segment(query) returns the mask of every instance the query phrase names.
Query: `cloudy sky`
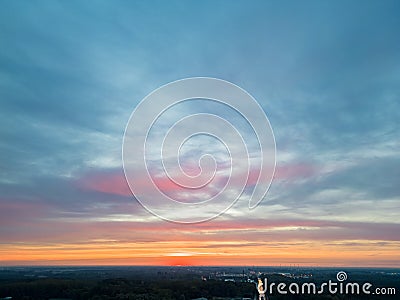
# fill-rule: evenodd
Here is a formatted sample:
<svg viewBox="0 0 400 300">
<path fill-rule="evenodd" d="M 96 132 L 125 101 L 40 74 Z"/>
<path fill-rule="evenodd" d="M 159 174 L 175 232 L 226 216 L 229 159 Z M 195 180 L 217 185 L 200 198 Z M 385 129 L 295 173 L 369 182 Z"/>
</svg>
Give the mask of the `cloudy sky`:
<svg viewBox="0 0 400 300">
<path fill-rule="evenodd" d="M 388 1 L 190 1 L 2 1 L 0 19 L 0 265 L 46 265 L 50 264 L 235 265 L 400 266 L 400 33 L 400 2 Z M 132 111 L 145 96 L 160 86 L 172 81 L 192 76 L 206 76 L 224 79 L 244 88 L 258 101 L 268 117 L 275 134 L 277 162 L 275 177 L 268 194 L 256 209 L 249 210 L 245 201 L 239 201 L 223 215 L 211 221 L 193 225 L 184 225 L 164 221 L 149 213 L 134 199 L 124 177 L 121 153 L 124 130 Z M 192 106 L 179 109 L 168 118 L 193 110 Z"/>
</svg>

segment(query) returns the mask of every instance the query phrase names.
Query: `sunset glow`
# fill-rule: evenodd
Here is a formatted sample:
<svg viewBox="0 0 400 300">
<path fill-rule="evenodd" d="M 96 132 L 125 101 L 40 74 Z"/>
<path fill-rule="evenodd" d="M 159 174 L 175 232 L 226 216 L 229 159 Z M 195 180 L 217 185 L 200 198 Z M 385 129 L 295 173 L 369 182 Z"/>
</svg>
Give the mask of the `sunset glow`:
<svg viewBox="0 0 400 300">
<path fill-rule="evenodd" d="M 149 4 L 145 1 L 126 1 L 114 6 L 114 1 L 4 1 L 0 13 L 0 216 L 0 266 L 27 265 L 45 265 L 280 266 L 311 266 L 400 267 L 400 34 L 399 1 L 342 2 L 310 1 L 287 2 L 271 1 L 160 1 Z M 234 83 L 250 93 L 270 122 L 275 141 L 269 146 L 276 151 L 276 167 L 271 186 L 258 207 L 249 209 L 252 192 L 257 185 L 269 183 L 272 176 L 260 178 L 260 146 L 248 121 L 239 113 L 207 99 L 198 99 L 169 107 L 147 132 L 138 131 L 137 136 L 149 136 L 149 146 L 138 145 L 150 157 L 147 171 L 154 176 L 154 184 L 166 194 L 175 196 L 183 204 L 205 201 L 222 190 L 231 174 L 230 156 L 239 142 L 228 148 L 210 136 L 183 143 L 179 153 L 183 168 L 192 175 L 200 171 L 205 152 L 213 155 L 217 177 L 203 194 L 196 189 L 184 189 L 162 173 L 161 162 L 153 157 L 163 153 L 158 146 L 169 127 L 189 114 L 212 114 L 233 123 L 243 138 L 249 158 L 240 156 L 235 162 L 240 172 L 249 176 L 245 186 L 232 179 L 230 191 L 222 199 L 230 203 L 235 192 L 241 196 L 225 213 L 208 221 L 195 224 L 179 224 L 160 219 L 140 204 L 138 195 L 145 195 L 159 211 L 184 219 L 187 211 L 173 209 L 153 194 L 149 181 L 141 180 L 146 173 L 136 172 L 136 185 L 129 188 L 124 172 L 122 152 L 125 129 L 132 112 L 148 94 L 171 81 L 196 76 L 218 78 Z M 199 133 L 206 124 L 198 121 L 195 128 Z M 143 161 L 143 157 L 134 157 L 132 165 Z"/>
</svg>

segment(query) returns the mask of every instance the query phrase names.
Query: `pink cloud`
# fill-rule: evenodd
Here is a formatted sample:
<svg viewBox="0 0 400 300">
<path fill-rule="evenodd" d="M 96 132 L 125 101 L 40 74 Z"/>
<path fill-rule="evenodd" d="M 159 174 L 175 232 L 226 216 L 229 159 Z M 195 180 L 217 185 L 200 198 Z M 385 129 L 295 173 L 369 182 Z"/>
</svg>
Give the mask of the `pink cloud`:
<svg viewBox="0 0 400 300">
<path fill-rule="evenodd" d="M 27 220 L 30 220 L 48 215 L 54 209 L 46 203 L 39 201 L 32 201 L 17 199 L 0 199 L 0 224 L 4 224 L 5 227 L 11 222 L 19 222 L 23 223 Z"/>
<path fill-rule="evenodd" d="M 77 185 L 81 188 L 86 189 L 108 194 L 112 194 L 124 196 L 128 196 L 132 195 L 123 173 L 121 171 L 117 172 L 113 171 L 102 172 L 94 173 L 87 174 L 80 179 L 78 181 Z"/>
<path fill-rule="evenodd" d="M 307 163 L 297 163 L 293 164 L 277 165 L 275 173 L 274 179 L 283 180 L 288 179 L 305 178 L 310 177 L 316 174 L 317 170 L 315 166 L 311 164 Z"/>
<path fill-rule="evenodd" d="M 101 171 L 84 175 L 78 182 L 78 187 L 103 193 L 127 196 L 131 196 L 132 194 L 122 171 L 120 170 L 115 170 L 111 171 Z M 281 180 L 301 178 L 306 178 L 315 175 L 317 171 L 315 165 L 304 163 L 295 163 L 297 164 L 277 165 L 274 178 L 276 180 Z M 188 190 L 180 186 L 171 180 L 166 176 L 155 176 L 153 179 L 154 184 L 163 192 L 168 194 L 175 193 L 187 192 Z M 149 186 L 149 184 L 144 178 L 143 181 L 136 184 L 135 186 L 131 186 L 135 194 L 141 194 L 150 192 L 154 189 L 153 185 Z M 253 185 L 257 184 L 260 171 L 257 169 L 251 169 L 248 176 L 247 185 Z M 227 180 L 226 175 L 221 178 L 215 178 L 214 183 L 214 188 L 216 188 L 224 186 Z M 233 181 L 233 185 L 240 183 Z M 244 172 L 242 176 L 247 176 Z"/>
<path fill-rule="evenodd" d="M 103 193 L 125 196 L 132 196 L 132 193 L 124 175 L 121 171 L 107 171 L 103 172 L 93 173 L 86 174 L 77 181 L 77 187 L 87 190 L 95 191 Z M 153 194 L 156 187 L 161 191 L 166 194 L 177 198 L 180 193 L 187 193 L 189 190 L 177 184 L 166 176 L 155 176 L 152 183 L 149 183 L 145 178 L 133 186 L 130 186 L 136 195 L 145 194 Z M 217 191 L 213 191 L 211 188 L 205 187 L 204 191 L 209 192 L 211 196 L 219 192 Z M 190 190 L 193 194 L 193 199 L 195 199 L 196 194 L 196 190 Z M 215 184 L 218 186 L 222 183 L 217 179 Z M 183 201 L 186 199 L 177 199 Z"/>
</svg>

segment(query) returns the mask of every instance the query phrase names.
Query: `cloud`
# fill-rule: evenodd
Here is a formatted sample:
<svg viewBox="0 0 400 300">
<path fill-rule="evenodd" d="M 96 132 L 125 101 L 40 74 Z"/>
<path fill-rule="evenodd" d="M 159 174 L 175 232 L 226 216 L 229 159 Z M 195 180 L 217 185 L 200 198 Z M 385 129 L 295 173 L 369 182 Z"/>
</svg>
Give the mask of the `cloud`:
<svg viewBox="0 0 400 300">
<path fill-rule="evenodd" d="M 265 242 L 282 243 L 285 238 L 294 243 L 313 241 L 326 251 L 322 243 L 346 243 L 346 247 L 357 247 L 358 239 L 366 247 L 368 240 L 377 240 L 389 252 L 397 238 L 399 214 L 399 100 L 400 22 L 398 1 L 373 2 L 297 3 L 254 2 L 250 4 L 224 2 L 184 3 L 178 1 L 170 3 L 157 2 L 158 9 L 145 3 L 90 3 L 45 1 L 39 4 L 6 2 L 0 12 L 0 32 L 2 43 L 0 50 L 0 202 L 0 240 L 12 243 L 29 242 L 84 241 L 90 238 L 145 241 L 160 240 L 191 240 L 199 243 L 206 235 L 225 243 L 248 240 L 256 246 Z M 262 106 L 271 122 L 277 143 L 277 172 L 269 193 L 257 209 L 249 213 L 246 201 L 239 202 L 222 217 L 191 229 L 159 221 L 140 206 L 128 189 L 122 172 L 121 149 L 123 133 L 130 114 L 139 101 L 151 91 L 165 83 L 190 76 L 210 76 L 230 80 L 249 91 Z M 193 104 L 170 115 L 171 118 L 200 109 Z M 161 179 L 159 183 L 165 190 L 176 193 L 176 187 Z M 240 123 L 249 145 L 255 149 L 247 129 Z M 227 110 L 216 108 L 227 118 L 236 119 Z M 255 182 L 257 168 L 252 168 L 250 184 Z M 209 103 L 200 108 L 207 112 L 215 108 Z M 201 151 L 188 152 L 187 159 L 197 156 Z M 144 185 L 137 187 L 145 194 L 149 187 Z M 206 150 L 217 150 L 210 142 Z M 196 145 L 189 145 L 188 150 L 196 150 Z M 304 262 L 313 258 L 298 258 Z"/>
</svg>

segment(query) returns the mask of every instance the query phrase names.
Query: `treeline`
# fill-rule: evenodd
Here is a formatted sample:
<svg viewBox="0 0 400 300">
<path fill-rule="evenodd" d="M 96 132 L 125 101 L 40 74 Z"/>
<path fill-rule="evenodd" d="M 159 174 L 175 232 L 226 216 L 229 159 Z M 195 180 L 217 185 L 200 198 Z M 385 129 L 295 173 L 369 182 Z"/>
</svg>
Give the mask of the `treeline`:
<svg viewBox="0 0 400 300">
<path fill-rule="evenodd" d="M 10 296 L 14 299 L 30 300 L 58 298 L 69 299 L 94 299 L 98 300 L 125 299 L 156 300 L 163 299 L 168 300 L 172 299 L 183 300 L 187 300 L 202 297 L 210 299 L 214 297 L 248 297 L 253 298 L 255 289 L 253 284 L 216 281 L 184 280 L 174 281 L 167 280 L 155 281 L 130 280 L 129 279 L 107 279 L 99 281 L 86 281 L 73 279 L 40 279 L 29 281 L 23 281 L 4 283 L 0 284 L 0 298 Z"/>
<path fill-rule="evenodd" d="M 249 298 L 253 299 L 255 295 L 255 285 L 250 283 L 234 282 L 228 282 L 216 280 L 212 280 L 204 281 L 191 279 L 169 280 L 160 279 L 150 280 L 141 280 L 121 278 L 116 278 L 99 280 L 91 279 L 80 279 L 44 278 L 42 279 L 18 280 L 0 281 L 0 299 L 4 297 L 12 297 L 13 300 L 27 300 L 62 299 L 70 299 L 79 300 L 83 299 L 100 300 L 117 300 L 121 299 L 130 300 L 188 300 L 203 297 L 208 299 L 223 300 L 227 298 Z M 338 300 L 397 299 L 398 295 L 390 296 L 362 295 L 277 295 L 269 296 L 269 300 Z"/>
</svg>

